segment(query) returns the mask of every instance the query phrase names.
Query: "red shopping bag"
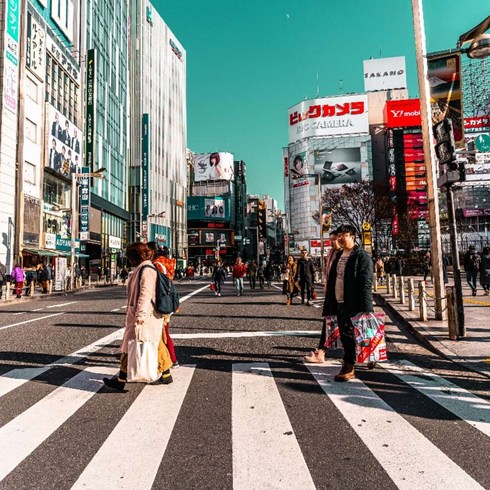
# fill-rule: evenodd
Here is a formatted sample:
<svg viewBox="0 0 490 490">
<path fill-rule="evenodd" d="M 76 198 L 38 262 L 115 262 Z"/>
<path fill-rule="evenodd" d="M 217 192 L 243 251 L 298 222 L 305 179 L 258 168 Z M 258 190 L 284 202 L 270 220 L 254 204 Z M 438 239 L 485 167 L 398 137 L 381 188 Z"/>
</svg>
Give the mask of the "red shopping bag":
<svg viewBox="0 0 490 490">
<path fill-rule="evenodd" d="M 336 316 L 326 316 L 323 321 L 326 322 L 326 335 L 325 348 L 327 349 L 331 347 L 338 348 L 338 340 L 340 336 L 338 325 L 337 318 Z"/>
<path fill-rule="evenodd" d="M 210 287 L 211 291 L 215 291 L 216 289 L 216 287 L 214 283 L 210 283 Z"/>
<path fill-rule="evenodd" d="M 313 300 L 317 300 L 318 296 L 316 291 L 314 289 L 312 292 L 312 298 Z"/>
<path fill-rule="evenodd" d="M 356 347 L 357 363 L 371 363 L 375 362 L 386 361 L 387 357 L 385 335 L 385 317 L 384 313 L 378 314 L 372 313 L 368 313 L 355 316 L 351 319 L 354 327 L 356 342 Z"/>
</svg>

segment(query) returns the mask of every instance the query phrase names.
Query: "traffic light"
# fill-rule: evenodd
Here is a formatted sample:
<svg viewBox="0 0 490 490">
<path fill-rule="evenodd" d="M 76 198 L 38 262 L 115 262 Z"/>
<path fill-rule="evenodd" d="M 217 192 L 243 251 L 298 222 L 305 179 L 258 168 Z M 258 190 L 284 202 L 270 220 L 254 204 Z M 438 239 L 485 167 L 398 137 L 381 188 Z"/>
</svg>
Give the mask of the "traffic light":
<svg viewBox="0 0 490 490">
<path fill-rule="evenodd" d="M 457 159 L 456 155 L 452 120 L 450 118 L 446 118 L 433 126 L 433 133 L 436 140 L 435 149 L 436 155 L 439 161 L 440 167 L 440 177 L 442 185 L 449 185 L 456 182 L 466 181 L 465 162 Z"/>
<path fill-rule="evenodd" d="M 259 201 L 258 208 L 258 225 L 259 237 L 262 238 L 266 238 L 267 233 L 266 232 L 266 203 L 262 201 Z"/>
</svg>

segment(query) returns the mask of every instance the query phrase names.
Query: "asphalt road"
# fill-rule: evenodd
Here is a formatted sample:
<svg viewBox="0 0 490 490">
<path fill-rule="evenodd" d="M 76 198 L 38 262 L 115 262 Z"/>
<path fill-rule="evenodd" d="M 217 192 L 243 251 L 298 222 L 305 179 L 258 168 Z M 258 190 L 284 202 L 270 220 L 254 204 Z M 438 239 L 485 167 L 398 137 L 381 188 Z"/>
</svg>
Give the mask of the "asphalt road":
<svg viewBox="0 0 490 490">
<path fill-rule="evenodd" d="M 101 288 L 77 294 L 0 306 L 0 489 L 129 488 L 209 489 L 408 488 L 490 488 L 490 474 L 484 461 L 490 453 L 490 391 L 488 380 L 438 357 L 414 341 L 410 334 L 387 319 L 389 363 L 370 371 L 360 366 L 354 383 L 333 383 L 333 375 L 339 370 L 341 350 L 332 350 L 326 365 L 305 365 L 301 358 L 317 345 L 321 321 L 320 298 L 312 308 L 296 304 L 287 307 L 279 289 L 246 291 L 242 297 L 235 296 L 228 282 L 221 297 L 216 297 L 202 280 L 177 284 L 183 301 L 180 313 L 172 317 L 171 328 L 181 368 L 173 370 L 174 383 L 168 386 L 127 385 L 126 393 L 111 393 L 102 385 L 101 378 L 117 372 L 119 344 L 125 317 L 125 291 L 123 287 Z"/>
</svg>

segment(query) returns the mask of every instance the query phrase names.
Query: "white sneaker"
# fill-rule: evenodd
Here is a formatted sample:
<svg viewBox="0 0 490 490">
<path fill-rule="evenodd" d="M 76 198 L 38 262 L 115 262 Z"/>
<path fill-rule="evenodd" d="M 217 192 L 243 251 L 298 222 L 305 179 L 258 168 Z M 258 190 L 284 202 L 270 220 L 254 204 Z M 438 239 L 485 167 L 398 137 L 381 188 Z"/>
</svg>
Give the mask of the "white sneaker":
<svg viewBox="0 0 490 490">
<path fill-rule="evenodd" d="M 219 296 L 221 296 L 221 293 L 216 294 Z"/>
</svg>

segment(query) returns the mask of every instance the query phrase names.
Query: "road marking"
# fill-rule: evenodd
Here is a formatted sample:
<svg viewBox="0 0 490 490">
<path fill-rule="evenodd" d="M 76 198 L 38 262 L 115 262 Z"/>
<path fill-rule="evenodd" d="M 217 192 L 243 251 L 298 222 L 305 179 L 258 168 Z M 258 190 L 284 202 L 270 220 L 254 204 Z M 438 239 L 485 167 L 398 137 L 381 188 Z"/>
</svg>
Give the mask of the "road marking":
<svg viewBox="0 0 490 490">
<path fill-rule="evenodd" d="M 180 297 L 180 302 L 186 301 L 188 299 L 202 291 L 209 288 L 209 283 L 204 286 L 196 290 L 181 298 Z"/>
<path fill-rule="evenodd" d="M 22 322 L 12 324 L 0 327 L 0 330 L 2 330 L 13 327 L 33 322 L 38 321 L 52 317 L 53 317 L 65 314 L 62 311 L 61 313 L 57 313 L 43 316 L 43 317 L 36 318 L 34 319 L 26 320 Z"/>
<path fill-rule="evenodd" d="M 45 308 L 39 308 L 35 309 L 31 310 L 31 311 L 35 311 L 35 312 L 43 310 Z"/>
<path fill-rule="evenodd" d="M 91 489 L 98 490 L 102 488 L 135 489 L 151 489 L 194 372 L 196 366 L 182 366 L 177 372 L 173 373 L 176 382 L 167 386 L 146 386 L 130 407 L 75 483 L 71 489 Z"/>
<path fill-rule="evenodd" d="M 125 305 L 120 308 L 122 309 L 126 309 L 127 307 L 127 305 Z"/>
<path fill-rule="evenodd" d="M 192 333 L 188 334 L 182 333 L 172 333 L 172 339 L 206 339 L 229 338 L 265 337 L 284 336 L 293 336 L 291 337 L 299 336 L 316 337 L 320 335 L 322 331 L 300 330 L 295 331 L 293 330 L 289 331 L 279 330 L 277 331 L 258 331 L 248 332 L 250 331 L 238 332 L 200 333 Z"/>
<path fill-rule="evenodd" d="M 399 364 L 389 363 L 383 363 L 379 365 L 396 376 L 420 392 L 477 429 L 490 438 L 490 402 L 483 399 L 439 376 L 429 371 L 424 370 L 408 361 L 403 360 Z M 423 374 L 423 377 L 416 375 Z"/>
<path fill-rule="evenodd" d="M 399 489 L 428 488 L 454 488 L 477 489 L 483 488 L 439 449 L 362 382 L 358 378 L 346 383 L 335 383 L 332 378 L 337 372 L 340 365 L 330 362 L 322 366 L 306 366 L 324 391 L 393 481 Z"/>
<path fill-rule="evenodd" d="M 316 489 L 288 417 L 268 363 L 233 363 L 232 386 L 233 479 L 233 487 L 238 489 L 289 488 Z"/>
<path fill-rule="evenodd" d="M 59 304 L 47 306 L 46 309 L 48 309 L 53 308 L 66 306 L 71 305 L 79 302 L 77 301 L 72 301 L 74 302 L 70 302 Z"/>
<path fill-rule="evenodd" d="M 100 368 L 90 367 L 75 376 L 0 429 L 0 468 L 0 481 L 4 478 L 80 408 L 101 388 L 102 377 L 116 373 L 118 369 L 110 368 Z"/>
<path fill-rule="evenodd" d="M 123 308 L 114 308 L 116 309 L 112 309 L 111 312 L 115 312 L 120 310 L 121 309 Z"/>
<path fill-rule="evenodd" d="M 13 313 L 12 316 L 16 316 L 21 315 L 25 313 L 28 313 L 23 311 L 21 312 Z"/>
</svg>

